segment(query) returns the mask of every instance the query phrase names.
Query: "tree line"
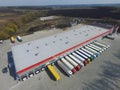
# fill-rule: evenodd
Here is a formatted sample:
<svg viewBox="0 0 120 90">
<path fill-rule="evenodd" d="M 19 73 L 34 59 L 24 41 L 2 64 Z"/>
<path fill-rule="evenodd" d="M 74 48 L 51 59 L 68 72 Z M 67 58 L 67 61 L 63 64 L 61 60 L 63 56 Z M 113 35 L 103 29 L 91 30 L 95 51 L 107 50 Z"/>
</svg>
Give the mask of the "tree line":
<svg viewBox="0 0 120 90">
<path fill-rule="evenodd" d="M 9 20 L 5 23 L 2 25 L 1 24 L 0 31 L 0 39 L 7 39 L 11 37 L 12 35 L 16 35 L 20 27 L 36 19 L 41 16 L 45 16 L 47 14 L 45 12 L 47 11 L 34 11 L 32 12 L 28 12 L 24 14 L 14 18 L 13 16 L 13 18 Z"/>
</svg>

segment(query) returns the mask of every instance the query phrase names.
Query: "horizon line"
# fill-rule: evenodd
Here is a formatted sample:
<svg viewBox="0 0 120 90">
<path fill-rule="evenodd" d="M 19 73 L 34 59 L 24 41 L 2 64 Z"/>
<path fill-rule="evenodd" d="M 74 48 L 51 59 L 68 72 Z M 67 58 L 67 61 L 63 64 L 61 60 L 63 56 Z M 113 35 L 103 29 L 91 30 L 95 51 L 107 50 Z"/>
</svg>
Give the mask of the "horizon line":
<svg viewBox="0 0 120 90">
<path fill-rule="evenodd" d="M 83 6 L 82 5 L 86 6 L 91 5 L 119 5 L 120 3 L 106 3 L 102 4 L 104 3 L 98 4 L 93 4 L 95 3 L 91 4 L 59 4 L 47 5 L 6 5 L 0 6 L 1 7 L 22 7 L 27 6 L 25 7 L 29 6 L 27 7 L 32 6 L 34 7 L 37 6 L 35 7 L 40 6 L 44 6 L 42 7 L 47 6 L 72 6 L 77 5 L 75 6 L 79 5 Z"/>
</svg>

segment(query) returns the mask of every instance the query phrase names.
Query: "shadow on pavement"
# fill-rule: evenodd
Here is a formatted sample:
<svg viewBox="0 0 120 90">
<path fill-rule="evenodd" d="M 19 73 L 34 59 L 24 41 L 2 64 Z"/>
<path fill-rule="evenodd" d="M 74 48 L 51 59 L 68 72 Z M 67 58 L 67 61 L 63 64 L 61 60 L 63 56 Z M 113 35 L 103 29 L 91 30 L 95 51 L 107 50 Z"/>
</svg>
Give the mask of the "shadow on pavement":
<svg viewBox="0 0 120 90">
<path fill-rule="evenodd" d="M 8 63 L 9 72 L 10 76 L 12 76 L 16 81 L 16 72 L 14 62 L 13 58 L 12 53 L 10 50 L 8 53 L 7 51 Z"/>
<path fill-rule="evenodd" d="M 113 53 L 113 55 L 119 59 L 120 59 L 120 50 L 119 48 L 117 53 Z"/>
<path fill-rule="evenodd" d="M 84 83 L 84 85 L 83 90 L 120 90 L 120 86 L 118 85 L 117 81 L 120 80 L 120 64 L 110 63 L 112 62 L 107 61 L 103 63 L 105 64 L 104 65 L 100 67 L 104 70 L 99 74 L 100 77 L 101 78 L 88 83 Z"/>
<path fill-rule="evenodd" d="M 114 37 L 106 36 L 101 39 L 104 39 L 105 38 L 110 40 L 114 40 L 115 38 Z"/>
<path fill-rule="evenodd" d="M 48 69 L 49 68 L 45 68 L 45 70 L 47 74 L 51 80 L 55 81 L 55 79 Z"/>
<path fill-rule="evenodd" d="M 56 63 L 55 65 L 58 69 L 63 75 L 68 76 L 58 64 Z"/>
</svg>

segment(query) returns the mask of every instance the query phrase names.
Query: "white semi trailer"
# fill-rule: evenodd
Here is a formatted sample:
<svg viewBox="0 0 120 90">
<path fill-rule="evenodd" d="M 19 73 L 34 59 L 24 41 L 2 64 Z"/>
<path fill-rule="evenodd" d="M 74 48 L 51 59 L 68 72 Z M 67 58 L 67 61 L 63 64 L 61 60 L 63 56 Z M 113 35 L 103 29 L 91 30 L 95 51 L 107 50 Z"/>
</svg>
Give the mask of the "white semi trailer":
<svg viewBox="0 0 120 90">
<path fill-rule="evenodd" d="M 62 68 L 63 71 L 69 76 L 73 75 L 72 74 L 72 71 L 62 62 L 59 60 L 58 59 L 57 64 L 58 64 L 60 68 Z"/>
<path fill-rule="evenodd" d="M 95 58 L 93 56 L 80 49 L 77 50 L 79 51 L 88 57 L 89 57 L 90 61 L 91 61 Z"/>
<path fill-rule="evenodd" d="M 102 51 L 102 52 L 105 51 L 104 49 L 93 44 L 88 44 L 90 45 Z"/>
<path fill-rule="evenodd" d="M 108 48 L 110 47 L 110 45 L 106 45 L 95 41 L 94 43 L 98 45 L 103 47 Z"/>
<path fill-rule="evenodd" d="M 77 69 L 75 70 L 80 70 L 80 68 L 81 68 L 79 64 L 78 64 L 68 56 L 65 56 L 65 57 L 68 61 L 69 62 Z"/>
<path fill-rule="evenodd" d="M 102 51 L 90 45 L 86 45 L 89 47 L 101 53 L 102 53 Z"/>
<path fill-rule="evenodd" d="M 94 53 L 94 55 L 95 53 L 97 57 L 98 55 L 99 57 L 100 53 L 91 48 L 87 47 L 89 46 L 84 46 L 85 48 L 86 49 Z"/>
<path fill-rule="evenodd" d="M 74 56 L 84 63 L 84 66 L 88 65 L 87 64 L 87 60 L 82 57 L 74 52 L 71 54 Z"/>
<path fill-rule="evenodd" d="M 87 60 L 87 63 L 91 62 L 90 61 L 89 57 L 86 56 L 79 51 L 78 50 L 74 52 Z"/>
<path fill-rule="evenodd" d="M 81 48 L 82 50 L 94 56 L 94 58 L 97 57 L 95 54 L 84 48 Z"/>
<path fill-rule="evenodd" d="M 68 55 L 68 56 L 81 66 L 83 67 L 84 65 L 82 61 L 81 61 L 71 54 Z"/>
<path fill-rule="evenodd" d="M 74 75 L 76 72 L 76 70 L 73 65 L 70 64 L 65 58 L 61 58 L 61 60 L 72 72 Z"/>
</svg>

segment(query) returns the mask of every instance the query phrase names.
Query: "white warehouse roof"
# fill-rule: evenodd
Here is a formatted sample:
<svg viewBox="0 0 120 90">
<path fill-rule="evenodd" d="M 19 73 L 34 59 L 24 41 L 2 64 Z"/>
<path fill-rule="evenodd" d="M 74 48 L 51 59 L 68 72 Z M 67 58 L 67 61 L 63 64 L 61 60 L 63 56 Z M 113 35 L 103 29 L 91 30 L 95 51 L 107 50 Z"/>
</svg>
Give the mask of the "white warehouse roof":
<svg viewBox="0 0 120 90">
<path fill-rule="evenodd" d="M 62 33 L 50 36 L 33 41 L 24 43 L 24 44 L 13 46 L 12 49 L 13 56 L 16 70 L 17 74 L 19 74 L 36 66 L 37 66 L 42 63 L 46 62 L 55 58 L 56 57 L 60 56 L 60 55 L 70 51 L 71 50 L 77 47 L 81 46 L 81 44 L 84 44 L 101 36 L 110 32 L 111 31 L 103 28 L 87 25 L 83 26 L 80 27 L 80 28 L 67 31 L 65 31 Z"/>
</svg>

